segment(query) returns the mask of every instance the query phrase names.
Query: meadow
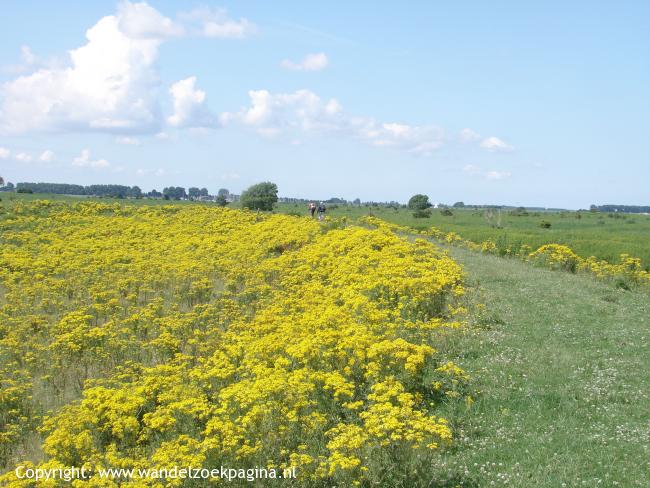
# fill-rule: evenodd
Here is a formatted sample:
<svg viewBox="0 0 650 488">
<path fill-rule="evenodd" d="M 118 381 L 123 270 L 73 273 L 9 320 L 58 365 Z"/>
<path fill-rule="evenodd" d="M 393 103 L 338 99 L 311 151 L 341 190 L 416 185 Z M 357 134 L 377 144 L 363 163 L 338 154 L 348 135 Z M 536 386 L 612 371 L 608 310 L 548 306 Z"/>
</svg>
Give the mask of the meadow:
<svg viewBox="0 0 650 488">
<path fill-rule="evenodd" d="M 578 212 L 527 211 L 527 215 L 512 215 L 508 210 L 496 211 L 489 221 L 485 209 L 451 209 L 453 216 L 444 216 L 439 209 L 432 209 L 431 218 L 415 218 L 412 211 L 405 208 L 398 208 L 358 206 L 330 206 L 327 214 L 336 217 L 346 217 L 354 221 L 364 216 L 372 215 L 392 223 L 420 230 L 435 227 L 446 232 L 455 232 L 464 238 L 477 243 L 492 240 L 499 248 L 518 247 L 525 244 L 535 249 L 545 244 L 554 243 L 568 246 L 584 258 L 591 256 L 611 262 L 617 262 L 621 254 L 628 254 L 640 258 L 646 270 L 650 269 L 650 247 L 648 239 L 650 235 L 650 215 Z M 289 204 L 279 204 L 278 211 L 288 213 L 306 213 L 303 205 Z M 543 228 L 539 225 L 544 221 L 551 223 L 550 228 Z"/>
<path fill-rule="evenodd" d="M 533 260 L 505 259 L 493 250 L 438 238 L 428 227 L 454 217 L 478 233 L 486 218 L 474 210 L 454 210 L 454 216 L 413 219 L 405 209 L 334 208 L 329 213 L 347 218 L 320 222 L 305 217 L 303 207 L 281 203 L 275 213 L 256 213 L 204 203 L 70 198 L 42 199 L 43 195 L 3 195 L 0 210 L 0 443 L 1 485 L 15 487 L 67 485 L 18 479 L 15 466 L 49 469 L 85 466 L 95 477 L 74 482 L 78 486 L 208 486 L 220 480 L 97 479 L 104 468 L 167 469 L 175 466 L 296 469 L 296 481 L 259 480 L 256 485 L 417 487 L 421 486 L 643 486 L 650 477 L 650 419 L 647 408 L 650 374 L 648 287 L 623 287 L 590 275 L 549 269 Z M 618 218 L 583 214 L 583 218 L 542 214 L 555 227 L 592 221 L 579 231 L 594 250 L 599 244 L 596 233 L 608 225 L 634 227 L 640 235 L 627 234 L 617 243 L 641 250 L 650 235 L 641 216 Z M 512 217 L 524 235 L 534 235 L 537 216 Z"/>
</svg>

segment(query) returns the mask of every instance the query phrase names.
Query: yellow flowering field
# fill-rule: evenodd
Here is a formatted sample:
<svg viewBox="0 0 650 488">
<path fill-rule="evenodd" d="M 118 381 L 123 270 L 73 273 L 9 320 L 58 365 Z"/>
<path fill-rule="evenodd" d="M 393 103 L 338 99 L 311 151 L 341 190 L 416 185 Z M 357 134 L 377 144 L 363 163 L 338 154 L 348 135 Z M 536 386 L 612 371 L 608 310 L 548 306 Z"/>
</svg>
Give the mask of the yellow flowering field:
<svg viewBox="0 0 650 488">
<path fill-rule="evenodd" d="M 454 442 L 450 424 L 435 411 L 442 400 L 460 397 L 468 375 L 445 357 L 443 331 L 460 326 L 463 275 L 460 267 L 435 245 L 420 238 L 412 242 L 383 227 L 372 229 L 333 222 L 322 224 L 305 218 L 196 206 L 137 206 L 83 202 L 72 204 L 39 201 L 17 204 L 0 214 L 0 444 L 1 484 L 8 486 L 59 486 L 55 480 L 35 482 L 16 475 L 16 465 L 43 468 L 84 467 L 92 474 L 103 468 L 169 468 L 175 466 L 295 469 L 303 485 L 390 484 L 391 477 L 424 476 L 436 451 Z M 73 486 L 176 486 L 184 480 L 101 480 L 97 476 L 73 481 Z"/>
</svg>

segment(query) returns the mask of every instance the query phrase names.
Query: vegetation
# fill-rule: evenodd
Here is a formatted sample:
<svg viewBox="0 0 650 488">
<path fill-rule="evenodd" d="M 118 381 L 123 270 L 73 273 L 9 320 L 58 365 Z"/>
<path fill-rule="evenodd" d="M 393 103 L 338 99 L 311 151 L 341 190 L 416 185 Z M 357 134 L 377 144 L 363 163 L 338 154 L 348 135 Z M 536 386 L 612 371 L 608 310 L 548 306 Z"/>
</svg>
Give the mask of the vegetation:
<svg viewBox="0 0 650 488">
<path fill-rule="evenodd" d="M 472 318 L 472 326 L 448 340 L 456 355 L 451 359 L 463 367 L 476 382 L 475 387 L 482 392 L 469 410 L 455 403 L 445 415 L 455 420 L 451 427 L 456 433 L 457 449 L 446 451 L 430 470 L 435 478 L 429 486 L 502 486 L 555 488 L 565 486 L 643 487 L 650 478 L 647 405 L 650 389 L 650 367 L 648 294 L 641 291 L 623 291 L 581 275 L 554 272 L 457 247 L 449 247 L 452 257 L 464 267 L 468 277 L 468 296 L 486 307 Z"/>
<path fill-rule="evenodd" d="M 428 484 L 428 466 L 452 441 L 453 432 L 438 412 L 442 404 L 468 401 L 467 374 L 445 356 L 444 334 L 462 326 L 463 275 L 459 266 L 435 245 L 422 239 L 411 242 L 384 228 L 373 230 L 355 226 L 340 228 L 308 219 L 195 205 L 143 206 L 82 202 L 71 204 L 36 200 L 27 204 L 16 202 L 1 215 L 0 278 L 3 300 L 0 309 L 0 368 L 2 375 L 0 456 L 7 471 L 0 481 L 3 486 L 24 487 L 12 467 L 32 463 L 38 467 L 83 466 L 96 474 L 105 467 L 164 469 L 175 466 L 296 468 L 301 481 L 322 486 L 368 484 L 415 486 Z"/>
<path fill-rule="evenodd" d="M 263 182 L 251 186 L 242 193 L 240 202 L 243 208 L 254 210 L 271 211 L 278 200 L 277 194 L 278 189 L 276 184 L 269 182 Z"/>
<path fill-rule="evenodd" d="M 412 210 L 414 218 L 427 218 L 431 217 L 431 212 L 430 208 L 432 205 L 429 201 L 429 196 L 421 194 L 416 194 L 410 198 L 408 204 L 408 208 Z"/>
<path fill-rule="evenodd" d="M 0 203 L 0 450 L 1 486 L 22 487 L 12 468 L 19 464 L 41 467 L 84 465 L 95 471 L 105 467 L 237 466 L 296 467 L 301 485 L 458 486 L 642 486 L 649 474 L 646 403 L 650 372 L 645 336 L 648 328 L 647 289 L 634 286 L 635 280 L 650 280 L 637 259 L 624 255 L 617 264 L 582 257 L 563 244 L 545 244 L 534 250 L 523 244 L 505 253 L 490 239 L 474 243 L 453 232 L 420 225 L 408 208 L 341 206 L 322 224 L 310 219 L 219 208 L 215 203 L 132 200 L 109 204 L 90 198 L 51 197 L 62 201 L 41 201 L 37 195 L 11 194 Z M 503 230 L 491 227 L 480 212 L 456 207 L 451 217 L 431 216 L 439 223 L 497 232 L 512 230 L 553 233 L 560 227 L 604 233 L 611 227 L 627 229 L 629 217 L 604 214 L 544 213 L 552 229 L 538 228 L 540 214 L 504 214 Z M 647 237 L 649 224 L 636 215 L 634 229 Z M 277 211 L 306 213 L 302 206 L 280 204 Z M 447 244 L 453 260 L 437 247 Z M 521 259 L 500 259 L 500 253 Z"/>
<path fill-rule="evenodd" d="M 585 212 L 542 212 L 527 210 L 528 215 L 514 216 L 505 211 L 501 213 L 501 228 L 495 226 L 498 210 L 490 210 L 494 217 L 492 223 L 485 218 L 488 209 L 454 209 L 452 217 L 446 217 L 437 212 L 432 213 L 431 218 L 425 223 L 420 219 L 415 218 L 410 210 L 384 207 L 354 206 L 342 206 L 328 213 L 333 217 L 345 217 L 353 222 L 371 213 L 385 221 L 419 230 L 428 229 L 433 226 L 445 232 L 454 232 L 466 239 L 478 244 L 488 241 L 493 242 L 499 254 L 516 254 L 523 245 L 531 249 L 536 249 L 546 244 L 556 243 L 568 246 L 580 256 L 586 258 L 591 256 L 614 263 L 619 262 L 621 254 L 628 254 L 640 258 L 644 269 L 650 270 L 650 248 L 647 244 L 650 234 L 650 216 L 643 215 L 608 214 Z M 297 208 L 290 204 L 279 204 L 277 211 L 286 212 Z M 541 218 L 551 223 L 551 229 L 544 229 L 538 226 Z M 601 216 L 603 224 L 598 223 Z"/>
</svg>

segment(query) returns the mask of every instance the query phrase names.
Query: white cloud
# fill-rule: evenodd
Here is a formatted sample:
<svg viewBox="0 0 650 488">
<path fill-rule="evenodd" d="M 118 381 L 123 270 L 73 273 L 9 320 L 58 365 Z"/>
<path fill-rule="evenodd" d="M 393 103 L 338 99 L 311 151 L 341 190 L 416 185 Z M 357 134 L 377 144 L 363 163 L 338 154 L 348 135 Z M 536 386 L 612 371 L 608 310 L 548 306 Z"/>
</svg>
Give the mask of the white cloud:
<svg viewBox="0 0 650 488">
<path fill-rule="evenodd" d="M 146 176 L 150 175 L 159 176 L 163 176 L 167 174 L 167 173 L 164 169 L 160 168 L 153 170 L 155 169 L 145 169 L 141 168 L 136 170 L 136 175 L 139 176 Z"/>
<path fill-rule="evenodd" d="M 190 29 L 193 34 L 211 38 L 220 38 L 241 39 L 257 33 L 257 26 L 253 23 L 244 18 L 237 20 L 230 19 L 225 9 L 212 9 L 205 7 L 201 7 L 188 12 L 182 13 L 178 16 L 182 21 L 190 25 Z"/>
<path fill-rule="evenodd" d="M 297 71 L 319 71 L 325 69 L 328 65 L 329 61 L 327 55 L 321 52 L 322 53 L 307 54 L 300 62 L 296 62 L 286 59 L 281 62 L 281 66 L 286 69 Z"/>
<path fill-rule="evenodd" d="M 75 157 L 72 163 L 73 166 L 80 167 L 87 167 L 97 169 L 104 169 L 110 167 L 111 165 L 107 160 L 103 159 L 93 160 L 91 157 L 90 151 L 88 149 L 84 149 L 79 156 Z"/>
<path fill-rule="evenodd" d="M 14 157 L 17 161 L 25 163 L 28 163 L 32 161 L 32 157 L 30 154 L 23 152 L 18 152 Z"/>
<path fill-rule="evenodd" d="M 157 39 L 162 39 L 182 36 L 185 32 L 184 27 L 168 18 L 146 3 L 131 3 L 127 1 L 119 4 L 117 17 L 119 21 L 119 28 L 123 33 L 132 38 Z"/>
<path fill-rule="evenodd" d="M 33 130 L 53 131 L 64 130 L 133 131 L 149 131 L 158 124 L 158 107 L 155 91 L 158 81 L 154 65 L 158 55 L 159 39 L 138 39 L 129 37 L 120 30 L 120 17 L 106 16 L 86 32 L 87 42 L 84 46 L 70 51 L 70 66 L 63 68 L 41 69 L 31 75 L 23 76 L 2 85 L 0 89 L 0 129 L 13 134 Z M 134 4 L 124 3 L 121 12 L 127 11 Z"/>
<path fill-rule="evenodd" d="M 120 136 L 116 137 L 115 142 L 122 145 L 128 145 L 139 146 L 141 143 L 139 139 L 134 137 L 126 136 Z"/>
<path fill-rule="evenodd" d="M 170 135 L 167 133 L 163 131 L 161 131 L 155 135 L 156 139 L 164 141 L 164 140 L 168 140 L 170 139 Z"/>
<path fill-rule="evenodd" d="M 164 16 L 146 3 L 133 3 L 126 1 L 119 4 L 116 14 L 103 17 L 86 32 L 86 44 L 69 51 L 67 62 L 63 65 L 43 67 L 32 73 L 23 75 L 0 85 L 0 133 L 23 133 L 31 131 L 89 131 L 131 134 L 157 132 L 162 124 L 159 96 L 159 76 L 157 66 L 160 45 L 168 39 L 185 35 L 239 38 L 247 36 L 255 30 L 255 26 L 244 18 L 234 22 L 223 10 L 198 9 L 173 20 Z M 35 65 L 39 60 L 26 45 L 23 49 L 24 65 Z"/>
<path fill-rule="evenodd" d="M 460 138 L 462 142 L 473 142 L 481 139 L 481 135 L 476 132 L 468 128 L 465 128 L 460 131 Z"/>
<path fill-rule="evenodd" d="M 40 162 L 50 162 L 53 160 L 54 156 L 54 152 L 48 149 L 48 150 L 43 151 L 39 157 Z"/>
<path fill-rule="evenodd" d="M 196 77 L 193 76 L 175 83 L 170 87 L 169 91 L 173 99 L 174 114 L 167 118 L 168 124 L 175 127 L 181 127 L 202 128 L 213 127 L 217 125 L 217 118 L 209 110 L 205 105 L 206 95 L 204 91 L 195 88 L 196 81 Z"/>
<path fill-rule="evenodd" d="M 480 166 L 469 164 L 463 167 L 463 172 L 464 172 L 471 176 L 480 176 L 488 180 L 500 180 L 508 178 L 513 175 L 509 172 L 505 171 L 484 171 Z"/>
<path fill-rule="evenodd" d="M 478 166 L 471 164 L 469 164 L 463 167 L 463 171 L 468 174 L 474 176 L 482 173 L 482 169 Z"/>
<path fill-rule="evenodd" d="M 3 147 L 0 147 L 0 159 L 7 159 L 10 157 L 11 153 L 12 152 L 8 149 Z"/>
<path fill-rule="evenodd" d="M 511 176 L 511 172 L 488 171 L 485 176 L 489 180 L 499 180 L 507 178 Z"/>
<path fill-rule="evenodd" d="M 491 152 L 508 152 L 514 150 L 514 147 L 506 143 L 502 140 L 496 137 L 492 136 L 490 137 L 484 138 L 480 144 L 481 147 Z"/>
<path fill-rule="evenodd" d="M 261 136 L 277 138 L 284 135 L 290 136 L 293 141 L 296 132 L 310 133 L 321 132 L 346 136 L 362 140 L 374 146 L 403 149 L 416 155 L 429 155 L 444 144 L 444 132 L 436 126 L 415 126 L 399 123 L 382 123 L 367 117 L 357 117 L 346 114 L 336 99 L 324 100 L 310 90 L 299 90 L 293 93 L 283 94 L 273 94 L 265 90 L 249 91 L 251 105 L 235 113 L 223 113 L 220 120 L 224 124 L 238 123 L 254 128 Z"/>
</svg>

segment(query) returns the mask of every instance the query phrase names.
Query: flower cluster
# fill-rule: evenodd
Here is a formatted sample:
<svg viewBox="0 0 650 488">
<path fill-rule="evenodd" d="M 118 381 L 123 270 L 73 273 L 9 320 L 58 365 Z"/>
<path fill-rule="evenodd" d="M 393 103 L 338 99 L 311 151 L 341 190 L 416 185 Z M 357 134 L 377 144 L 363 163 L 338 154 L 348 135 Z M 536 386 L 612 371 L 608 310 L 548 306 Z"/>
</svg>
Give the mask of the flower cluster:
<svg viewBox="0 0 650 488">
<path fill-rule="evenodd" d="M 540 266 L 572 272 L 585 272 L 599 279 L 613 281 L 624 286 L 633 285 L 650 286 L 650 273 L 644 269 L 640 259 L 624 254 L 620 255 L 619 263 L 611 263 L 604 260 L 599 260 L 595 257 L 582 258 L 567 246 L 553 243 L 543 245 L 533 252 L 530 246 L 524 244 L 515 249 L 509 247 L 501 249 L 490 239 L 479 244 L 463 238 L 455 232 L 445 232 L 434 227 L 418 231 L 411 228 L 389 223 L 375 217 L 363 217 L 360 222 L 374 228 L 383 228 L 399 234 L 418 234 L 433 238 L 443 243 L 464 247 L 471 250 L 484 253 L 514 257 L 530 262 Z"/>
<path fill-rule="evenodd" d="M 175 466 L 294 467 L 302 478 L 336 483 L 375 482 L 399 464 L 395 459 L 425 459 L 453 438 L 448 422 L 436 414 L 437 379 L 448 378 L 449 389 L 468 378 L 460 368 L 446 360 L 437 339 L 440 328 L 459 326 L 457 300 L 464 294 L 462 269 L 435 245 L 421 238 L 412 242 L 385 228 L 323 225 L 308 219 L 198 206 L 143 207 L 85 202 L 72 205 L 40 201 L 16 205 L 0 218 L 0 369 L 3 383 L 0 398 L 0 462 L 8 468 L 22 462 L 21 454 L 40 432 L 43 455 L 40 467 L 77 466 L 96 472 L 100 468 L 162 468 Z M 9 471 L 0 480 L 7 486 L 32 486 Z M 76 480 L 78 486 L 118 486 L 118 481 Z M 119 482 L 148 487 L 150 482 L 134 479 Z M 174 486 L 171 480 L 158 486 Z"/>
</svg>

